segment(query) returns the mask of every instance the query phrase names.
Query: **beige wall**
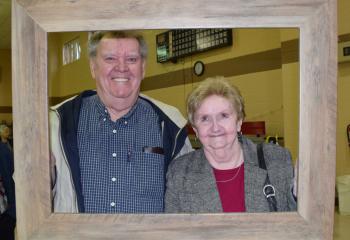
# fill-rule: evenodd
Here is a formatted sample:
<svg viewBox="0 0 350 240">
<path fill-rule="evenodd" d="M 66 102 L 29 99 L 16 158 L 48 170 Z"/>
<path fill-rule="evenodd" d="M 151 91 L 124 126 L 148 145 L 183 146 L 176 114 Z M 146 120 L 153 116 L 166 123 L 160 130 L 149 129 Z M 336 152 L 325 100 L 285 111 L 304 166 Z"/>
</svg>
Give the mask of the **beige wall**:
<svg viewBox="0 0 350 240">
<path fill-rule="evenodd" d="M 283 110 L 284 118 L 284 138 L 285 144 L 291 152 L 294 160 L 298 159 L 299 127 L 299 61 L 295 62 L 283 62 L 282 67 L 282 92 L 284 107 L 284 112 Z M 292 29 L 283 29 L 281 32 L 281 41 L 285 42 L 299 38 L 299 31 Z M 288 49 L 283 49 L 282 52 L 288 52 Z"/>
<path fill-rule="evenodd" d="M 73 32 L 66 33 L 50 33 L 48 38 L 49 58 L 48 62 L 49 68 L 49 91 L 51 97 L 60 97 L 75 94 L 85 89 L 94 89 L 95 87 L 94 81 L 92 79 L 90 74 L 86 48 L 87 44 L 87 40 L 88 36 L 87 33 Z M 71 63 L 63 66 L 62 55 L 62 48 L 63 44 L 78 37 L 79 37 L 82 50 L 80 60 Z"/>
<path fill-rule="evenodd" d="M 350 8 L 350 1 L 348 0 L 338 0 L 338 35 L 347 34 L 349 34 L 350 33 L 349 29 L 350 30 L 349 22 L 350 18 L 349 12 Z"/>
<path fill-rule="evenodd" d="M 337 172 L 337 176 L 341 175 L 350 174 L 350 147 L 348 144 L 346 133 L 346 128 L 349 123 L 350 125 L 350 61 L 345 63 L 338 63 L 338 104 L 337 111 L 338 109 L 337 118 L 337 127 L 337 142 L 333 144 L 337 144 L 337 163 L 336 168 Z M 342 35 L 346 34 L 348 41 L 350 41 L 350 13 L 349 15 L 350 7 L 350 1 L 346 0 L 338 0 L 338 35 Z"/>
<path fill-rule="evenodd" d="M 164 74 L 169 72 L 190 69 L 191 71 L 193 64 L 200 59 L 206 65 L 211 63 L 239 57 L 280 47 L 280 33 L 279 29 L 233 29 L 233 46 L 214 50 L 207 52 L 196 54 L 192 56 L 179 59 L 176 64 L 170 62 L 164 63 L 157 63 L 155 56 L 155 34 L 163 31 L 151 31 L 146 33 L 145 35 L 149 44 L 150 54 L 148 58 L 146 77 L 150 77 L 155 75 Z M 183 82 L 184 86 L 171 87 L 167 89 L 162 88 L 157 90 L 145 91 L 145 93 L 169 102 L 179 108 L 182 113 L 185 114 L 185 100 L 188 94 L 192 89 L 194 84 L 199 80 L 195 75 L 188 75 L 184 74 L 182 82 Z M 250 79 L 254 79 L 261 84 L 259 73 L 258 75 L 250 74 Z M 257 113 L 249 116 L 253 117 L 260 114 Z M 209 77 L 205 72 L 203 77 Z M 276 90 L 275 86 L 268 85 Z M 239 83 L 244 85 L 244 81 Z M 162 96 L 165 90 L 165 96 Z M 269 78 L 265 74 L 264 77 Z M 273 132 L 276 129 L 272 128 Z M 276 132 L 279 127 L 277 127 Z"/>
<path fill-rule="evenodd" d="M 266 135 L 283 137 L 283 132 L 284 124 L 282 91 L 281 70 L 277 69 L 278 70 L 273 70 L 261 72 L 242 75 L 231 78 L 234 85 L 238 86 L 245 100 L 246 108 L 246 121 L 265 121 L 266 131 Z"/>
<path fill-rule="evenodd" d="M 347 140 L 346 129 L 347 125 L 350 124 L 350 62 L 346 62 L 348 63 L 339 64 L 338 79 L 338 103 L 337 128 L 337 175 L 350 174 L 350 147 Z"/>
<path fill-rule="evenodd" d="M 12 102 L 11 81 L 11 50 L 0 50 L 0 123 L 1 121 L 5 121 L 8 123 L 12 123 L 12 117 L 11 110 Z"/>
<path fill-rule="evenodd" d="M 284 117 L 284 126 L 283 133 L 285 144 L 291 152 L 294 160 L 298 158 L 299 128 L 299 67 L 299 63 L 290 63 L 282 65 L 282 91 L 284 107 L 283 115 Z"/>
</svg>

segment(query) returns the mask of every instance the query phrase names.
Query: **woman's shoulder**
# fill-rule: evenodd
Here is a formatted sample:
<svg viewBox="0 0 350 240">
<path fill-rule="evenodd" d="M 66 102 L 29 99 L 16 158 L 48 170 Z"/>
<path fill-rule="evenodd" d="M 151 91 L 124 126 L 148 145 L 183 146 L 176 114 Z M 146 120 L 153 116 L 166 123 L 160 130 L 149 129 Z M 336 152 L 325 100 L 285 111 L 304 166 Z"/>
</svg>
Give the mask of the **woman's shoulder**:
<svg viewBox="0 0 350 240">
<path fill-rule="evenodd" d="M 196 166 L 201 162 L 203 161 L 203 158 L 204 154 L 202 149 L 197 149 L 199 150 L 192 151 L 172 160 L 169 166 L 170 170 L 173 169 L 180 170 L 178 169 L 192 168 Z"/>
<path fill-rule="evenodd" d="M 279 145 L 278 145 L 271 143 L 266 143 L 262 142 L 264 143 L 258 143 L 262 145 L 262 147 L 266 164 L 272 166 L 277 166 L 286 165 L 284 164 L 290 165 L 291 163 L 291 155 L 288 149 Z M 257 144 L 252 142 L 250 139 L 245 138 L 243 142 L 247 149 L 247 150 L 253 154 L 258 154 L 256 153 L 257 149 Z"/>
<path fill-rule="evenodd" d="M 280 168 L 281 167 L 292 167 L 292 158 L 290 153 L 288 149 L 284 147 L 271 143 L 265 143 L 263 148 L 264 154 L 267 164 L 271 168 L 276 167 Z"/>
<path fill-rule="evenodd" d="M 271 143 L 263 143 L 263 147 L 264 151 L 268 152 L 268 153 L 272 152 L 270 153 L 277 154 L 283 154 L 281 155 L 288 153 L 289 151 L 288 149 L 282 146 Z"/>
</svg>

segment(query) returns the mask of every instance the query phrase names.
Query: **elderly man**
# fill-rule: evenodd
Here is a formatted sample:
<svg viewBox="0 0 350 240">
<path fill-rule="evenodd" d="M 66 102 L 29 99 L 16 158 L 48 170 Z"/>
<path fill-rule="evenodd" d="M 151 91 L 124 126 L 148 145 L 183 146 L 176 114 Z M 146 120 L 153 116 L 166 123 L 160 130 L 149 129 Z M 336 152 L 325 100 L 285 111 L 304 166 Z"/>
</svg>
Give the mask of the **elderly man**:
<svg viewBox="0 0 350 240">
<path fill-rule="evenodd" d="M 87 91 L 52 108 L 50 115 L 52 158 L 55 162 L 54 175 L 54 212 L 119 213 L 160 213 L 164 211 L 165 175 L 169 162 L 174 158 L 192 150 L 185 128 L 186 121 L 177 109 L 168 105 L 139 94 L 141 82 L 145 75 L 147 51 L 147 45 L 142 37 L 131 32 L 111 31 L 107 32 L 95 32 L 89 39 L 88 48 L 91 74 L 96 81 L 97 91 Z"/>
</svg>

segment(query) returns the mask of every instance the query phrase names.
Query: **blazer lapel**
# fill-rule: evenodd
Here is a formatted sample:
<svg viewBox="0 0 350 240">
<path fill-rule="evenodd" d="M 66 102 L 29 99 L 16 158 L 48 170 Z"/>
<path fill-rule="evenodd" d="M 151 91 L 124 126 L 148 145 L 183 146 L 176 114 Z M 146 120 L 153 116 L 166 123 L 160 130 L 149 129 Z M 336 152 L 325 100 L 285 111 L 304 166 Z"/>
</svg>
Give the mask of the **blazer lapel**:
<svg viewBox="0 0 350 240">
<path fill-rule="evenodd" d="M 193 164 L 190 171 L 184 184 L 185 191 L 188 195 L 188 204 L 190 204 L 191 212 L 201 213 L 212 212 L 223 212 L 219 194 L 217 189 L 215 177 L 212 168 L 206 158 L 202 149 L 194 155 Z M 263 193 L 263 188 L 265 181 L 267 172 L 263 169 L 259 168 L 256 147 L 256 145 L 243 137 L 242 149 L 243 147 L 244 161 L 244 169 L 245 179 L 244 177 L 245 202 L 246 212 L 268 212 L 269 209 L 267 201 Z"/>
<path fill-rule="evenodd" d="M 191 207 L 194 212 L 202 212 L 200 213 L 209 212 L 222 212 L 222 207 L 216 184 L 216 183 L 212 168 L 208 162 L 206 158 L 202 149 L 194 156 L 198 159 L 193 159 L 196 164 L 193 165 L 193 169 L 191 169 L 191 174 L 189 174 L 184 187 L 185 187 L 186 192 L 190 191 L 193 193 L 193 197 L 191 200 Z"/>
</svg>

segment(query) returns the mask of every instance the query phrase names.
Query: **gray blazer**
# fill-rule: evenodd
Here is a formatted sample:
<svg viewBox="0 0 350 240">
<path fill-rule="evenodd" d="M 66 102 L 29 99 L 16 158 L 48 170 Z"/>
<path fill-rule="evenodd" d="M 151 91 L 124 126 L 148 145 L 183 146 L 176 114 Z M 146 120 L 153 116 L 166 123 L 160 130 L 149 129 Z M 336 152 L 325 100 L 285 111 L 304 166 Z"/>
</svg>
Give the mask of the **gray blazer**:
<svg viewBox="0 0 350 240">
<path fill-rule="evenodd" d="M 207 160 L 202 149 L 201 149 L 182 156 L 172 161 L 167 172 L 167 188 L 165 196 L 165 212 L 172 213 L 205 213 L 222 212 L 222 206 L 217 188 L 214 174 L 211 166 Z M 277 206 L 278 211 L 296 211 L 296 203 L 292 195 L 293 175 L 293 168 L 290 154 L 288 150 L 282 147 L 272 144 L 264 144 L 263 150 L 266 164 L 271 184 L 275 187 Z M 242 136 L 242 145 L 244 156 L 244 161 L 245 177 L 244 181 L 245 193 L 245 204 L 247 212 L 269 212 L 269 207 L 266 198 L 263 193 L 263 188 L 266 177 L 266 170 L 259 168 L 256 146 L 253 142 Z"/>
</svg>

